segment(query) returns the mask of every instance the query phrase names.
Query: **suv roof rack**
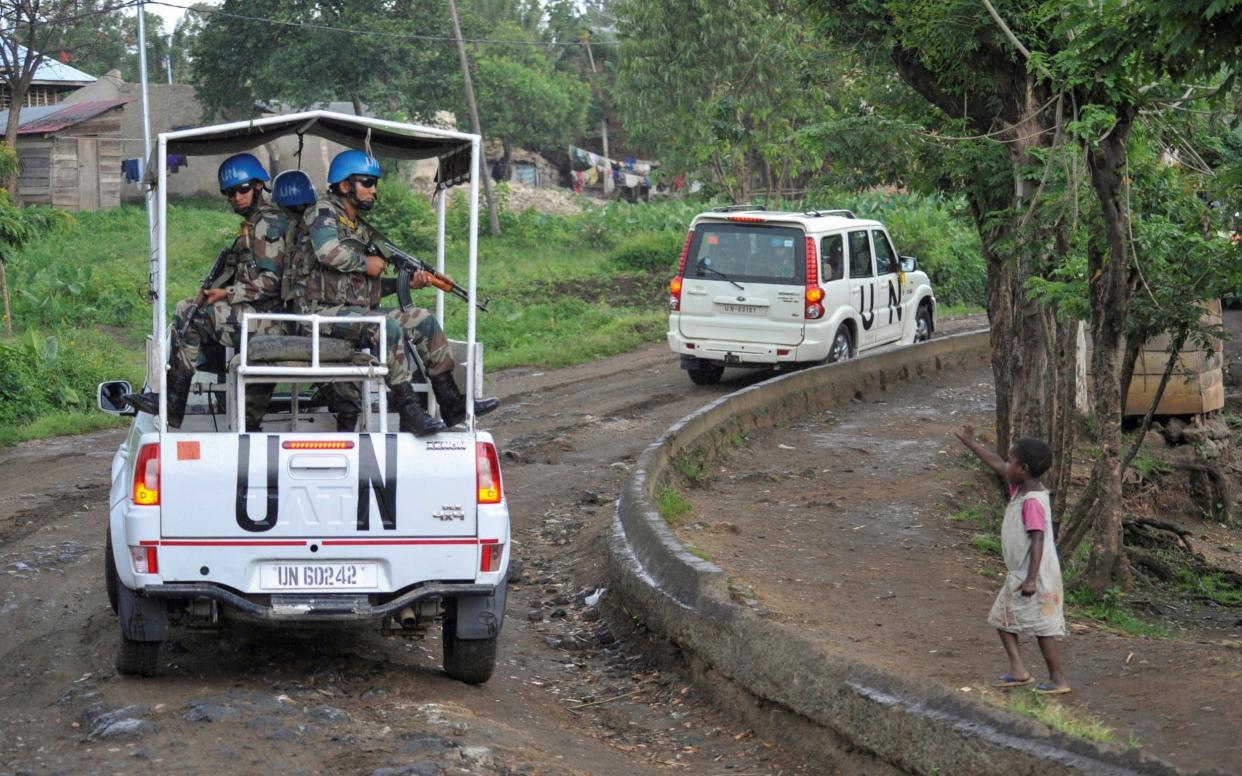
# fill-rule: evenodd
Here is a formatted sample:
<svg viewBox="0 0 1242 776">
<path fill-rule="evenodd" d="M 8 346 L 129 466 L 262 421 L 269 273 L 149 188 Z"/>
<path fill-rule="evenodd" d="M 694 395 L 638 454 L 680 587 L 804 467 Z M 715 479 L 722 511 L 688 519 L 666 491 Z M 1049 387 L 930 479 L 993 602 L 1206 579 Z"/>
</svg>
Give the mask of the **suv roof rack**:
<svg viewBox="0 0 1242 776">
<path fill-rule="evenodd" d="M 856 218 L 855 214 L 851 211 L 846 209 L 836 209 L 832 210 L 809 210 L 803 214 L 808 217 L 818 217 L 838 215 L 847 218 L 852 219 Z"/>
<path fill-rule="evenodd" d="M 765 211 L 767 208 L 762 205 L 746 204 L 735 204 L 713 208 L 713 212 L 724 213 L 740 211 Z"/>
</svg>

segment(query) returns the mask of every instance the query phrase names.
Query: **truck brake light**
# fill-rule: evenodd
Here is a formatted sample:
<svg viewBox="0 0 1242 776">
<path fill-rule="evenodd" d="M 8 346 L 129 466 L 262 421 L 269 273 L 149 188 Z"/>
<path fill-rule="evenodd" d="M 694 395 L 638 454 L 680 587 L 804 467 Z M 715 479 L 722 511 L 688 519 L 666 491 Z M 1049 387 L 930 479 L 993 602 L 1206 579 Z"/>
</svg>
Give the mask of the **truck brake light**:
<svg viewBox="0 0 1242 776">
<path fill-rule="evenodd" d="M 140 448 L 134 470 L 133 490 L 132 490 L 134 504 L 149 506 L 159 506 L 160 500 L 159 443 L 149 443 Z"/>
<path fill-rule="evenodd" d="M 480 572 L 495 572 L 499 570 L 501 560 L 503 553 L 504 545 L 499 543 L 482 545 L 481 549 Z"/>
<path fill-rule="evenodd" d="M 477 504 L 493 504 L 500 503 L 503 498 L 501 476 L 497 452 L 494 444 L 487 442 L 476 442 Z"/>
<path fill-rule="evenodd" d="M 159 569 L 158 562 L 158 551 L 156 547 L 152 546 L 130 546 L 130 550 L 132 562 L 135 573 L 142 574 L 157 574 Z"/>
</svg>

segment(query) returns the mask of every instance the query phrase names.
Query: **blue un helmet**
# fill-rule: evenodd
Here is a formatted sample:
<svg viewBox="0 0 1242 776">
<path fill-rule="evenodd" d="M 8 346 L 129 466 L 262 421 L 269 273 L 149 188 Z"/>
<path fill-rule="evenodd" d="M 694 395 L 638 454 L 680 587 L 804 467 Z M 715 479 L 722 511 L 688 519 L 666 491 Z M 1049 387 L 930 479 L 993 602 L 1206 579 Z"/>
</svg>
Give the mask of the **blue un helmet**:
<svg viewBox="0 0 1242 776">
<path fill-rule="evenodd" d="M 377 178 L 381 177 L 381 170 L 377 160 L 361 150 L 346 150 L 337 154 L 331 162 L 328 173 L 328 184 L 333 185 L 338 184 L 344 181 L 352 175 L 359 175 L 372 176 Z"/>
<path fill-rule="evenodd" d="M 288 170 L 278 174 L 272 183 L 273 197 L 277 205 L 284 208 L 290 208 L 307 206 L 315 202 L 317 198 L 316 192 L 308 174 L 300 170 Z"/>
<path fill-rule="evenodd" d="M 266 182 L 271 179 L 266 170 L 256 157 L 248 153 L 241 153 L 230 157 L 221 164 L 218 171 L 219 186 L 222 194 L 234 187 L 255 180 Z"/>
</svg>

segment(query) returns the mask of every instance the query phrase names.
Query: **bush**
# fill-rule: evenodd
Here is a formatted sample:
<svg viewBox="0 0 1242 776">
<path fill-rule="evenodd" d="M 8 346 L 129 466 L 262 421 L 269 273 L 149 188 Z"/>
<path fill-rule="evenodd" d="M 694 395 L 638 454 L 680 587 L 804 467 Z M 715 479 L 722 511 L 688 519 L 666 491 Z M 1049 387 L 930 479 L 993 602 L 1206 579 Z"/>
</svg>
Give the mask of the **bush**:
<svg viewBox="0 0 1242 776">
<path fill-rule="evenodd" d="M 67 337 L 45 336 L 31 330 L 21 337 L 0 344 L 0 426 L 9 427 L 32 421 L 48 412 L 93 410 L 97 383 L 106 380 L 133 376 L 118 373 L 118 346 L 108 336 L 79 331 Z"/>
<path fill-rule="evenodd" d="M 671 272 L 675 270 L 680 253 L 684 243 L 684 236 L 680 232 L 643 232 L 624 240 L 609 256 L 611 261 L 624 268 L 646 272 Z"/>
<path fill-rule="evenodd" d="M 433 258 L 436 250 L 436 213 L 428 198 L 414 193 L 403 184 L 380 179 L 378 193 L 378 206 L 366 215 L 366 219 L 398 247 L 409 253 L 434 263 L 434 259 L 428 259 L 429 253 Z"/>
</svg>

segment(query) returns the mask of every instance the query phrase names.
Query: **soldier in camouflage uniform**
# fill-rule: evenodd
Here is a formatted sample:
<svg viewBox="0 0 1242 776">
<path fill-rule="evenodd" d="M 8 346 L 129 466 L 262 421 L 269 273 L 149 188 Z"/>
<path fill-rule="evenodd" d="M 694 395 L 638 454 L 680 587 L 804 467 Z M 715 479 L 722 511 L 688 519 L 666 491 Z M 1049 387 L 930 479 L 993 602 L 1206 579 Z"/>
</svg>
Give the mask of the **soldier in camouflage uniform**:
<svg viewBox="0 0 1242 776">
<path fill-rule="evenodd" d="M 348 151 L 336 155 L 329 168 L 330 192 L 305 212 L 302 236 L 292 258 L 291 297 L 299 312 L 339 316 L 360 316 L 379 312 L 387 317 L 385 332 L 388 373 L 386 379 L 395 409 L 401 417 L 400 429 L 424 436 L 464 421 L 466 400 L 453 380 L 454 364 L 447 339 L 437 318 L 429 311 L 418 307 L 410 310 L 380 306 L 381 298 L 396 291 L 395 280 L 380 277 L 387 265 L 383 258 L 366 250 L 379 236 L 359 216 L 374 206 L 380 169 L 378 163 L 363 151 Z M 442 411 L 443 423 L 428 416 L 410 385 L 414 363 L 407 349 L 411 344 L 418 353 Z M 337 385 L 336 404 L 339 430 L 353 430 L 360 408 L 357 389 L 345 384 Z M 374 328 L 339 323 L 324 332 L 376 348 Z M 475 402 L 476 415 L 484 415 L 499 406 L 495 398 Z M 411 288 L 423 288 L 431 279 L 422 271 L 411 278 Z"/>
<path fill-rule="evenodd" d="M 237 348 L 240 342 L 239 328 L 243 315 L 249 312 L 283 312 L 282 283 L 289 216 L 262 196 L 269 174 L 253 155 L 243 153 L 231 157 L 221 164 L 218 173 L 221 193 L 228 198 L 233 210 L 244 218 L 228 255 L 225 268 L 213 288 L 209 289 L 184 338 L 174 343 L 168 366 L 168 426 L 179 429 L 183 418 L 190 385 L 196 367 L 202 363 L 202 349 L 205 344 L 216 343 Z M 247 387 L 246 417 L 248 430 L 257 432 L 275 386 L 271 384 L 256 384 Z M 155 414 L 158 410 L 158 394 L 147 392 L 126 397 L 139 410 Z M 185 299 L 177 304 L 173 317 L 173 331 L 181 331 L 194 300 Z M 251 324 L 252 334 L 284 334 L 283 326 L 277 321 L 259 321 Z"/>
</svg>

